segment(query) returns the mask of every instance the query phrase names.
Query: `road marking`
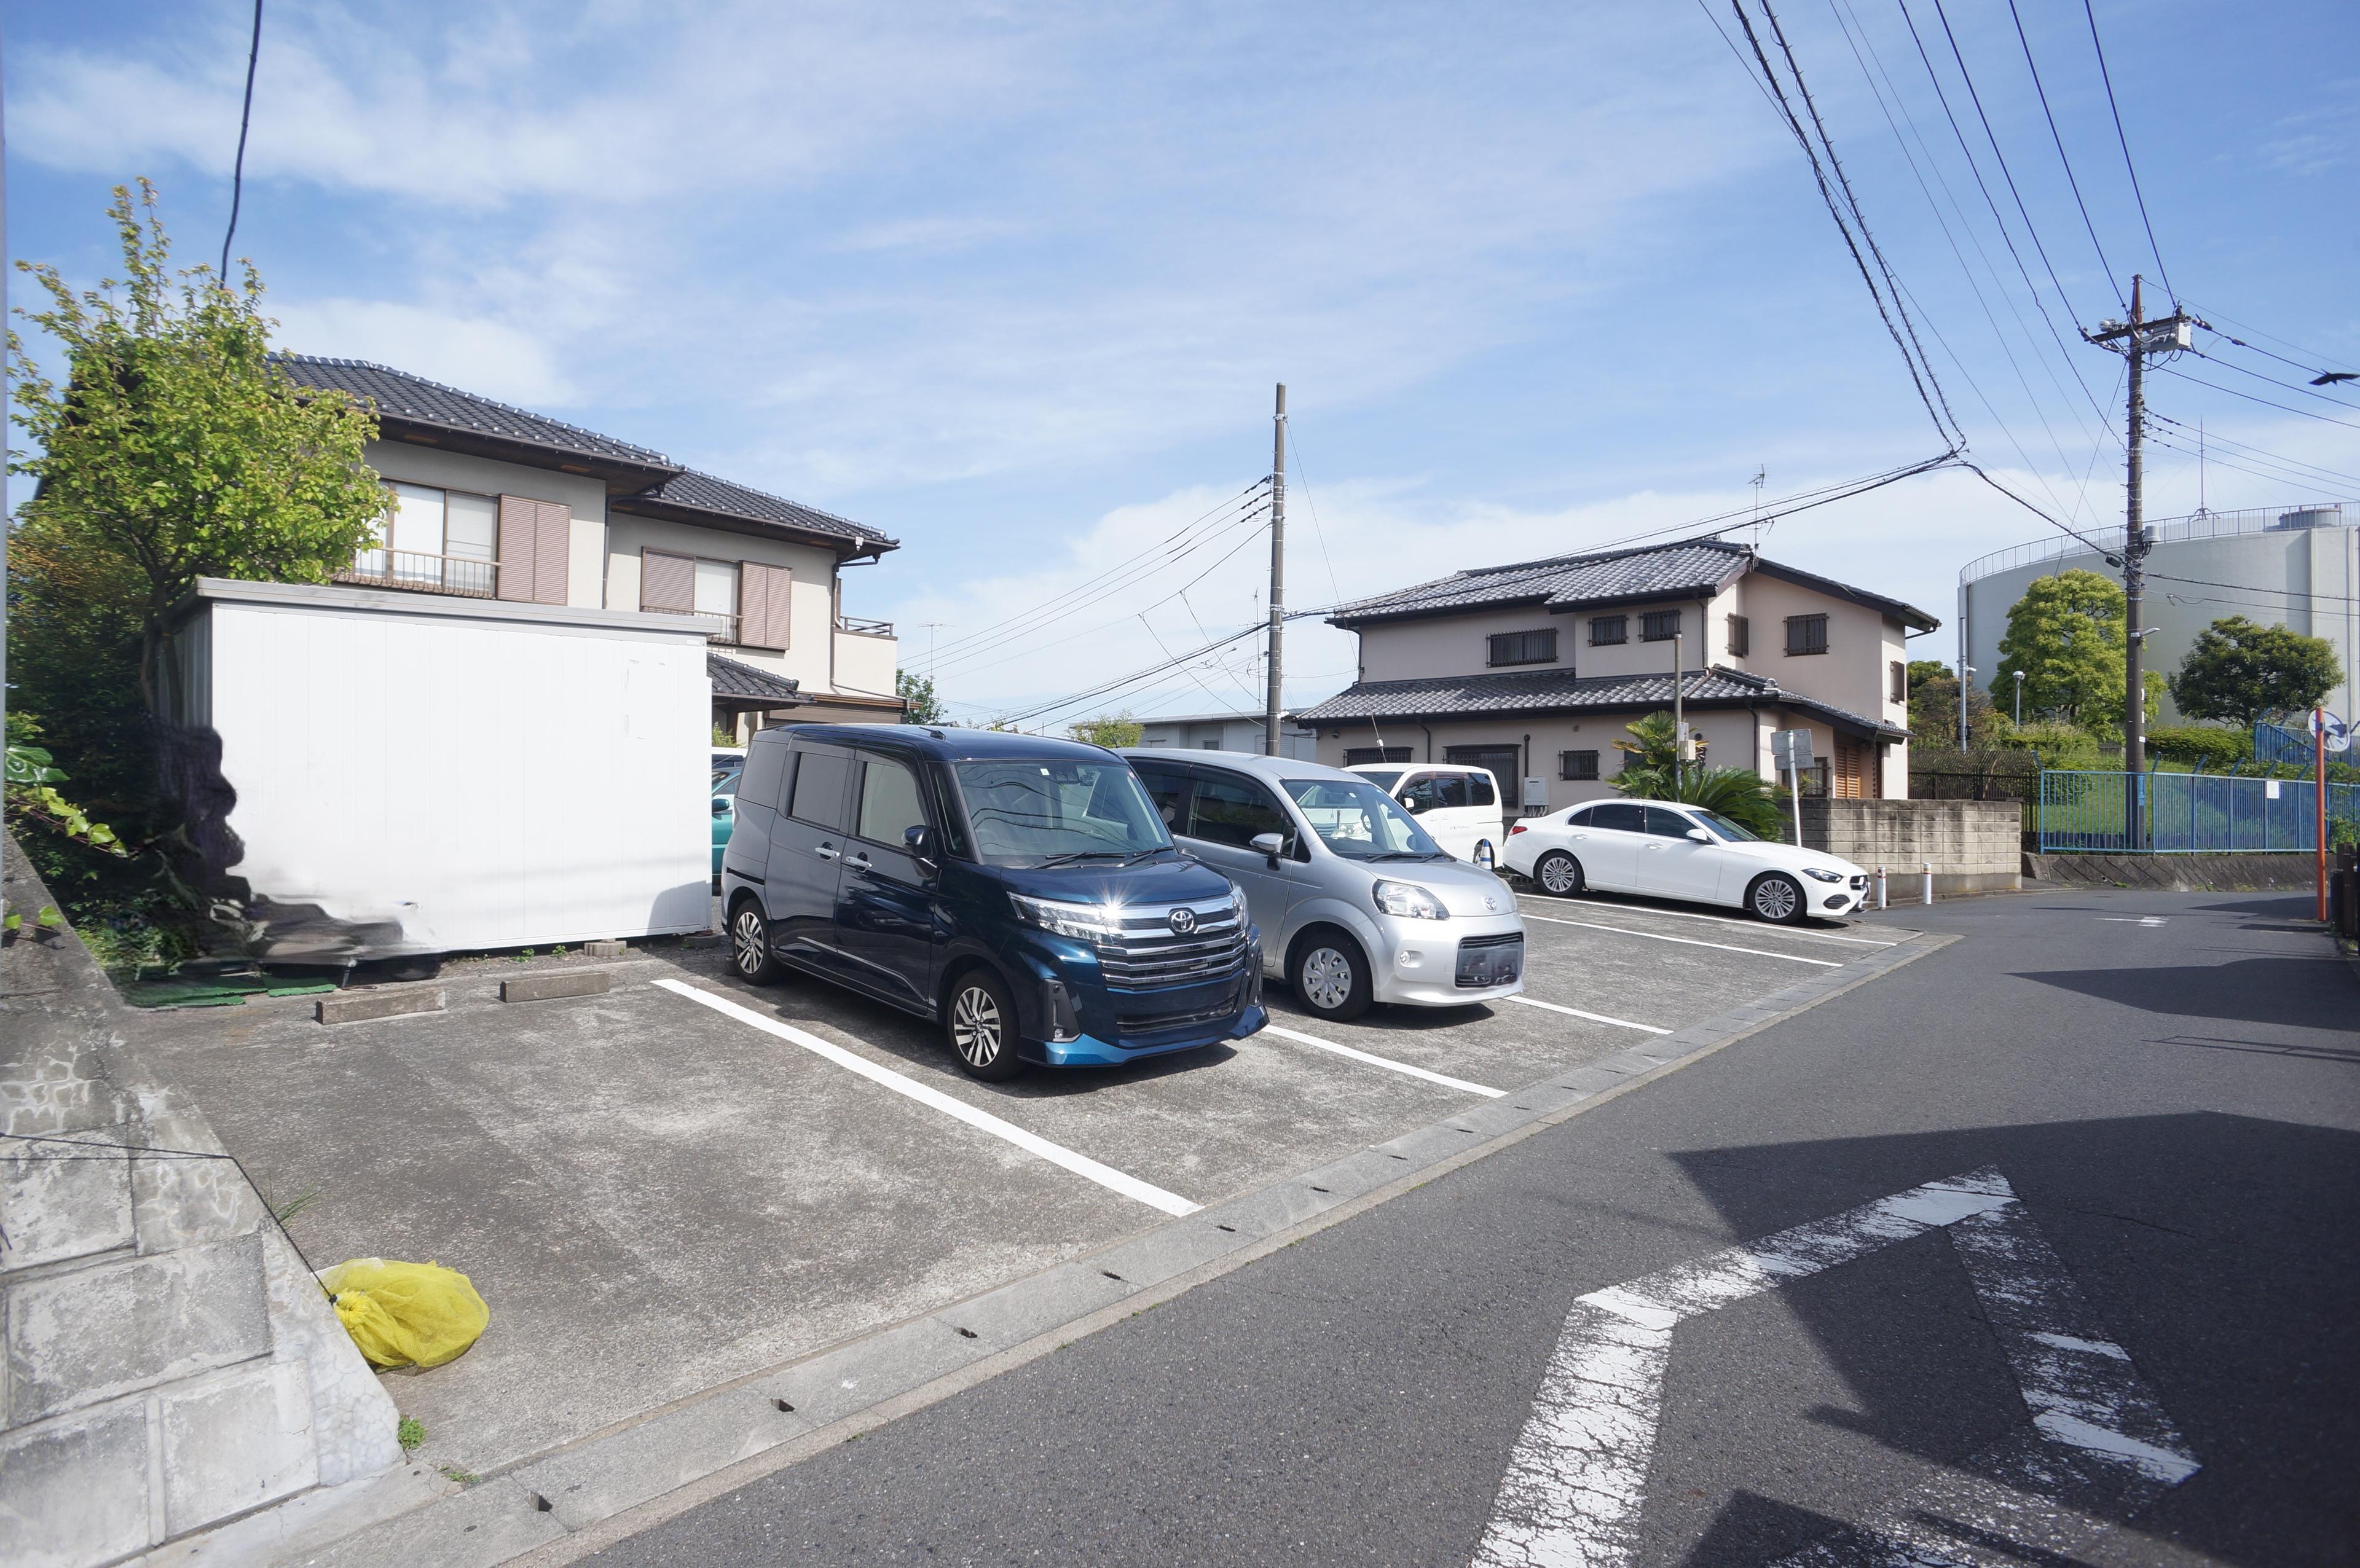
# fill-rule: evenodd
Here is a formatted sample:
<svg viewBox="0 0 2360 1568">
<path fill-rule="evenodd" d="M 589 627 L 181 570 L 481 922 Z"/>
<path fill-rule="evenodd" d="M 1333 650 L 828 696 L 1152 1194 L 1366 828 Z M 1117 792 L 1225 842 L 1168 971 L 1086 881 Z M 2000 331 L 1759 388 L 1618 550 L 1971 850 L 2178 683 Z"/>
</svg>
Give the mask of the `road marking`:
<svg viewBox="0 0 2360 1568">
<path fill-rule="evenodd" d="M 1759 922 L 1660 908 L 1651 905 L 1635 907 L 1593 899 L 1518 893 L 1517 898 L 1532 899 L 1544 904 L 1572 904 L 1586 908 L 1612 909 L 1632 909 L 1636 912 L 1728 925 L 1753 928 Z M 1798 928 L 1786 930 L 1784 934 L 1857 944 L 1883 946 L 1899 945 L 1904 939 L 1892 940 L 1868 939 Z"/>
<path fill-rule="evenodd" d="M 1369 1064 L 1387 1069 L 1460 1091 L 1491 1098 L 1504 1097 L 1506 1092 L 1468 1081 L 1452 1077 L 1299 1032 L 1273 1024 L 1265 1024 L 1266 1032 Z"/>
<path fill-rule="evenodd" d="M 1608 1568 L 1633 1563 L 1676 1324 L 1939 1228 L 1948 1234 L 2016 1383 L 2031 1419 L 1917 1496 L 1894 1497 L 1785 1562 L 1793 1564 L 1925 1564 L 2045 1559 L 2075 1550 L 2068 1533 L 2125 1520 L 2200 1468 L 2179 1432 L 2136 1375 L 2125 1350 L 2105 1336 L 2087 1301 L 1998 1170 L 1985 1167 L 1581 1296 L 1572 1305 L 1527 1421 L 1514 1445 L 1472 1568 Z"/>
<path fill-rule="evenodd" d="M 1523 919 L 1599 930 L 1686 945 L 1694 945 L 1821 966 L 1841 967 L 1841 961 L 1824 960 L 1676 936 L 1557 917 L 1541 916 L 1524 912 Z"/>
<path fill-rule="evenodd" d="M 2141 917 L 2096 917 L 2102 921 L 2109 923 L 2136 923 L 2146 927 L 2160 927 L 2166 923 L 2165 918 L 2150 916 Z"/>
<path fill-rule="evenodd" d="M 1655 1035 L 1666 1035 L 1674 1032 L 1669 1029 L 1592 1013 L 1517 994 L 1505 999 L 1510 1001 L 1617 1027 L 1639 1030 Z"/>
<path fill-rule="evenodd" d="M 933 1087 L 886 1068 L 812 1034 L 677 980 L 662 977 L 652 984 L 761 1030 L 787 1040 L 900 1094 L 928 1106 L 1120 1193 L 1177 1217 L 1197 1212 L 1201 1205 L 1103 1164 L 966 1104 Z"/>
</svg>

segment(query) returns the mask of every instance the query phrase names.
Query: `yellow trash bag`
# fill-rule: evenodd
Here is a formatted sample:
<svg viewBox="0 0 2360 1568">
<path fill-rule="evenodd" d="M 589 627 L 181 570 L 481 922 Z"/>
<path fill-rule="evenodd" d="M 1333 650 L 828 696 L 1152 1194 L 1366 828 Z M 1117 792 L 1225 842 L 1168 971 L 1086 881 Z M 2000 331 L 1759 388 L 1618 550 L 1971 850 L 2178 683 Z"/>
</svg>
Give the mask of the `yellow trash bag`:
<svg viewBox="0 0 2360 1568">
<path fill-rule="evenodd" d="M 393 1368 L 413 1364 L 422 1368 L 443 1365 L 465 1352 L 486 1330 L 489 1308 L 465 1275 L 433 1262 L 419 1264 L 372 1258 L 346 1261 L 322 1271 L 318 1278 L 352 1339 L 373 1367 Z"/>
</svg>

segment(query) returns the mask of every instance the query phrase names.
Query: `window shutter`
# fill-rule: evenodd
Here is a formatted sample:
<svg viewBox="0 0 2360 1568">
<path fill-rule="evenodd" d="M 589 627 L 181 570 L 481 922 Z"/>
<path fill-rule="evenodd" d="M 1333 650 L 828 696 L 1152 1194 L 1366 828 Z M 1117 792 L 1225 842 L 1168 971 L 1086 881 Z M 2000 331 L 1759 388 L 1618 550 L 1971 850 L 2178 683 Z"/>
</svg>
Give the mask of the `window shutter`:
<svg viewBox="0 0 2360 1568">
<path fill-rule="evenodd" d="M 692 558 L 646 549 L 642 553 L 641 591 L 641 610 L 686 614 L 694 611 L 694 564 Z"/>
<path fill-rule="evenodd" d="M 535 602 L 549 604 L 563 604 L 568 601 L 571 509 L 564 504 L 542 501 L 534 503 L 537 510 L 531 598 Z"/>
<path fill-rule="evenodd" d="M 740 567 L 741 643 L 750 647 L 784 650 L 792 646 L 790 605 L 792 574 L 790 570 L 753 561 L 743 561 Z"/>
<path fill-rule="evenodd" d="M 497 552 L 498 565 L 497 593 L 501 600 L 532 602 L 536 596 L 536 561 L 539 539 L 538 517 L 540 504 L 530 498 L 502 495 L 498 499 Z"/>
</svg>

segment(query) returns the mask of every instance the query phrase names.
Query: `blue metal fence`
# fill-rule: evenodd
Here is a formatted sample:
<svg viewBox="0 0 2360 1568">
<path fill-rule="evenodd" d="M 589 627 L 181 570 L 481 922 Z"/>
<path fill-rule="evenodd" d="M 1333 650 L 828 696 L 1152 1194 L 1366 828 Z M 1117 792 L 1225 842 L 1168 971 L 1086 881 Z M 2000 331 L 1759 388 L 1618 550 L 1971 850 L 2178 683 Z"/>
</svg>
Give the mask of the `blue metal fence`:
<svg viewBox="0 0 2360 1568">
<path fill-rule="evenodd" d="M 2299 729 L 2268 723 L 2256 723 L 2254 728 L 2254 761 L 2260 765 L 2286 764 L 2307 768 L 2313 766 L 2313 750 L 2308 726 Z"/>
<path fill-rule="evenodd" d="M 2040 780 L 2039 834 L 2041 853 L 2303 853 L 2316 849 L 2317 787 L 2312 780 L 2156 772 L 2136 775 L 2116 771 L 2043 770 Z M 2329 783 L 2326 811 L 2332 825 L 2337 820 L 2360 823 L 2360 785 Z M 2127 807 L 2136 788 L 2141 804 L 2137 834 L 2131 833 Z"/>
</svg>

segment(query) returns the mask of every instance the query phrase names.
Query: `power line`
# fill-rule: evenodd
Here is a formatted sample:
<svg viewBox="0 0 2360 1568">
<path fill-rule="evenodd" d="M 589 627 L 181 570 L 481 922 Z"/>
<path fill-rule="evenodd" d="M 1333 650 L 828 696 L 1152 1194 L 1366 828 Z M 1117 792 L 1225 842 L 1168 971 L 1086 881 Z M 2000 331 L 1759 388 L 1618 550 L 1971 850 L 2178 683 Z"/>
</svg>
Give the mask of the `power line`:
<svg viewBox="0 0 2360 1568">
<path fill-rule="evenodd" d="M 2259 404 L 2345 428 L 2360 430 L 2360 423 L 2337 419 L 2308 409 L 2284 404 L 2232 387 L 2209 381 L 2167 365 L 2155 366 L 2158 371 L 2186 381 Z"/>
<path fill-rule="evenodd" d="M 254 17 L 239 134 L 233 174 L 233 201 L 224 242 L 219 278 L 223 289 L 230 289 L 229 267 L 230 250 L 241 206 L 243 160 L 247 142 L 263 13 L 263 0 L 255 0 Z"/>
<path fill-rule="evenodd" d="M 1311 491 L 1291 420 L 1283 428 L 1284 438 L 1295 457 L 1306 501 L 1311 514 L 1314 528 L 1331 583 L 1331 591 L 1340 599 L 1342 595 L 1324 537 L 1324 532 Z"/>
<path fill-rule="evenodd" d="M 2177 293 L 2171 285 L 2153 232 L 2115 99 L 2091 1 L 2084 0 L 2085 11 L 2095 53 L 2132 187 L 2161 280 L 2174 301 L 2175 311 L 2179 309 Z"/>
<path fill-rule="evenodd" d="M 2188 458 L 2199 460 L 2207 465 L 2224 468 L 2278 485 L 2320 485 L 2320 476 L 2288 469 L 2269 473 L 2248 465 L 2251 462 L 2267 462 L 2240 452 L 2225 456 L 2216 452 L 2200 452 L 2194 447 L 2150 430 L 2147 438 L 2157 444 Z"/>
<path fill-rule="evenodd" d="M 2267 339 L 2299 354 L 2312 354 L 2313 351 L 2306 347 L 2252 326 L 2221 312 L 2191 304 L 2191 309 L 2202 318 L 2223 320 L 2256 336 Z M 2312 360 L 2283 360 L 2300 369 L 2317 369 L 2317 356 Z M 2231 341 L 2266 354 L 2270 353 L 2232 337 Z M 2218 335 L 2228 336 L 2210 325 L 2210 319 L 2202 322 Z M 2271 354 L 2270 357 L 2284 359 L 2281 355 Z"/>
<path fill-rule="evenodd" d="M 2036 90 L 2075 201 L 2101 263 L 2103 272 L 2111 280 L 2115 275 L 2105 255 L 2080 190 L 2040 78 L 2016 5 L 2016 0 L 2008 0 L 2011 15 Z"/>
<path fill-rule="evenodd" d="M 2279 597 L 2348 604 L 2355 602 L 2355 596 L 2293 590 L 2285 590 L 2222 583 L 2207 580 L 2171 576 L 2155 572 L 2149 574 L 2160 580 L 2194 585 L 2208 586 L 2236 592 L 2274 594 Z"/>
<path fill-rule="evenodd" d="M 2236 453 L 2291 470 L 2306 470 L 2315 476 L 2360 486 L 2360 475 L 2348 474 L 2208 430 L 2200 430 L 2183 421 L 2149 408 L 2148 418 L 2166 423 L 2185 433 L 2179 438 L 2183 447 L 2190 435 L 2196 436 L 2203 449 L 2198 454 L 2211 461 L 2211 447 L 2226 446 Z"/>
<path fill-rule="evenodd" d="M 2236 373 L 2245 375 L 2255 379 L 2347 409 L 2355 409 L 2355 406 L 2340 398 L 2268 376 L 2205 352 L 2202 349 L 2191 346 L 2187 351 Z"/>
</svg>

